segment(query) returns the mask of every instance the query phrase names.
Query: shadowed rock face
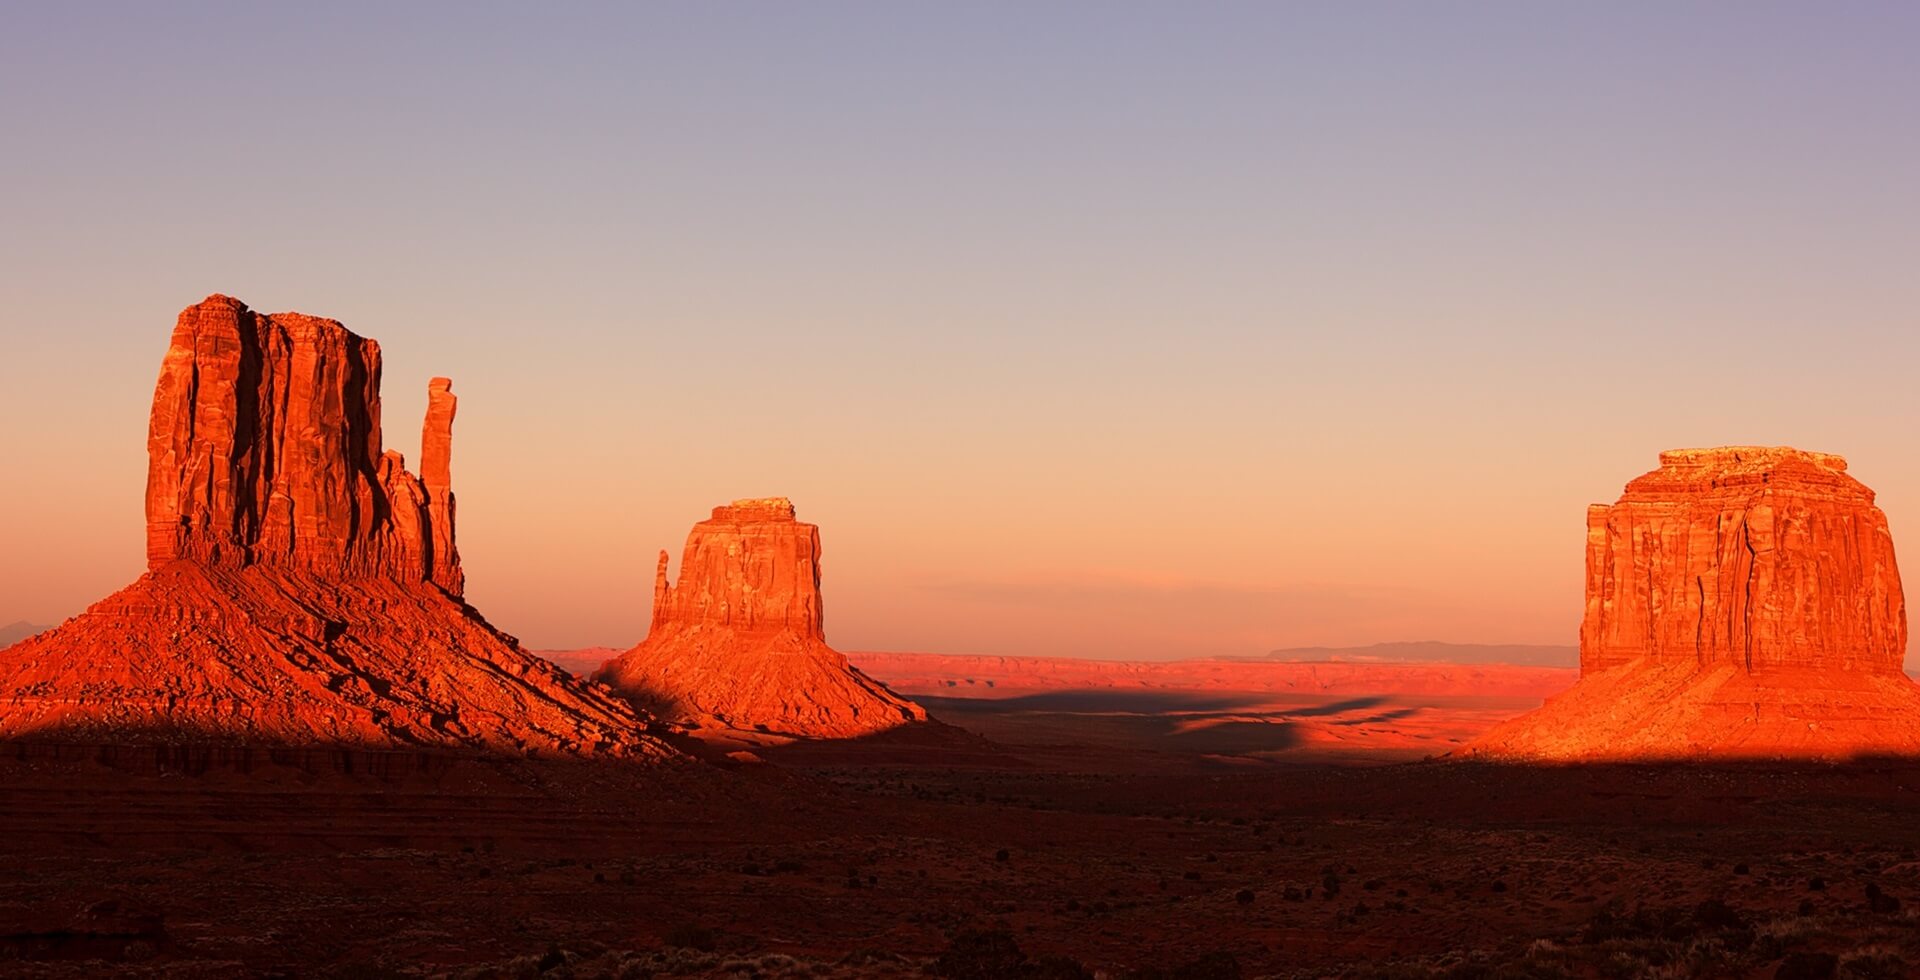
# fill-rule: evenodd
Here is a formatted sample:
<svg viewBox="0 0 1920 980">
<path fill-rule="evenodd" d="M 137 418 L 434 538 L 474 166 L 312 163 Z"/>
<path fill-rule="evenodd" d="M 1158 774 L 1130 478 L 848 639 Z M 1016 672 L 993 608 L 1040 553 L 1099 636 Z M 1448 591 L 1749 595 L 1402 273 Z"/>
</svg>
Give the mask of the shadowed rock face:
<svg viewBox="0 0 1920 980">
<path fill-rule="evenodd" d="M 215 295 L 181 313 L 161 371 L 150 419 L 146 575 L 64 625 L 7 649 L 0 661 L 0 737 L 103 741 L 223 742 L 374 747 L 424 746 L 542 754 L 603 754 L 665 758 L 675 754 L 643 732 L 649 720 L 623 702 L 528 654 L 461 600 L 464 582 L 454 542 L 450 457 L 455 401 L 446 378 L 430 382 L 422 478 L 408 473 L 400 455 L 381 447 L 379 346 L 330 320 L 294 314 L 257 315 L 237 300 Z"/>
<path fill-rule="evenodd" d="M 820 540 L 817 526 L 796 521 L 793 505 L 784 498 L 740 500 L 714 509 L 711 519 L 696 524 L 687 540 L 678 584 L 667 581 L 668 553 L 661 551 L 656 575 L 654 610 L 648 637 L 639 646 L 604 665 L 597 676 L 653 711 L 706 727 L 804 737 L 854 737 L 925 719 L 925 712 L 856 669 L 825 643 L 820 585 Z"/>
<path fill-rule="evenodd" d="M 1920 752 L 1920 691 L 1901 671 L 1908 636 L 1903 594 L 1886 517 L 1874 504 L 1874 493 L 1846 473 L 1846 461 L 1837 456 L 1768 446 L 1662 452 L 1660 468 L 1631 481 L 1617 504 L 1589 507 L 1586 555 L 1586 609 L 1581 631 L 1581 682 L 1537 712 L 1495 729 L 1472 747 L 1481 754 L 1562 757 L 1727 755 L 1820 756 Z"/>
</svg>

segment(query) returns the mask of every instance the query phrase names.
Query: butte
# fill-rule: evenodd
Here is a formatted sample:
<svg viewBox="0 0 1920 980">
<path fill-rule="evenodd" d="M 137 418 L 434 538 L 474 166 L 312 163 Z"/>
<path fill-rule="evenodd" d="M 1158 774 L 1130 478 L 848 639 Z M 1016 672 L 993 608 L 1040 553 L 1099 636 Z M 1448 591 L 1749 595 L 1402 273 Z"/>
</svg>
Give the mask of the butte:
<svg viewBox="0 0 1920 980">
<path fill-rule="evenodd" d="M 692 725 L 711 737 L 848 738 L 869 735 L 927 719 L 924 710 L 863 673 L 825 643 L 820 582 L 820 538 L 817 526 L 797 521 L 793 505 L 785 498 L 739 500 L 714 509 L 711 519 L 697 523 L 687 538 L 678 584 L 667 582 L 668 552 L 659 553 L 651 626 L 643 643 L 605 664 L 595 676 L 662 717 Z"/>
<path fill-rule="evenodd" d="M 430 382 L 420 477 L 407 472 L 400 454 L 382 449 L 379 346 L 331 320 L 295 314 L 257 315 L 237 300 L 215 295 L 181 313 L 155 389 L 148 440 L 146 574 L 67 623 L 0 652 L 0 738 L 89 743 L 229 744 L 474 750 L 489 753 L 667 758 L 678 754 L 645 732 L 649 721 L 628 704 L 530 655 L 464 601 L 449 467 L 455 399 L 446 378 Z"/>
<path fill-rule="evenodd" d="M 1871 490 L 1848 474 L 1844 458 L 1786 448 L 1732 447 L 1662 452 L 1659 469 L 1631 481 L 1617 504 L 1589 507 L 1587 523 L 1585 612 L 1581 630 L 1580 681 L 1536 711 L 1496 727 L 1462 750 L 1465 756 L 1547 760 L 1747 758 L 1846 758 L 1920 754 L 1920 689 L 1902 671 L 1908 633 L 1903 595 L 1887 521 Z"/>
</svg>

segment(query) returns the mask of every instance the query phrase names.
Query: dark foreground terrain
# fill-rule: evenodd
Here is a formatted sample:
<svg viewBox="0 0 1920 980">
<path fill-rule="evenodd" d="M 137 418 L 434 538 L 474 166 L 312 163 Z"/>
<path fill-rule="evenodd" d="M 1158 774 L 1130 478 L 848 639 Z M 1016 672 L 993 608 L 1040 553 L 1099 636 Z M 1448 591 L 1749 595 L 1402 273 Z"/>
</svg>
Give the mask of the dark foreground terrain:
<svg viewBox="0 0 1920 980">
<path fill-rule="evenodd" d="M 1105 747 L 995 745 L 953 729 L 765 751 L 766 764 L 658 769 L 331 752 L 225 753 L 9 745 L 0 759 L 0 972 L 10 976 L 854 977 L 1213 977 L 1911 976 L 1920 971 L 1920 764 L 1790 767 L 1521 769 L 1446 762 L 1357 767 L 1287 765 Z"/>
</svg>

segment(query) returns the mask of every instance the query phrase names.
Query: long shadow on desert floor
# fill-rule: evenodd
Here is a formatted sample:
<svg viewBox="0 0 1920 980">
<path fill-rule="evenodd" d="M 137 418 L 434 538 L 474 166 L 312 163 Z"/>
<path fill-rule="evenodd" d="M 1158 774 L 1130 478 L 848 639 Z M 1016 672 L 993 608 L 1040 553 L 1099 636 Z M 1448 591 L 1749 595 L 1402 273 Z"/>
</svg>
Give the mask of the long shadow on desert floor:
<svg viewBox="0 0 1920 980">
<path fill-rule="evenodd" d="M 1190 691 L 1173 690 L 1123 691 L 1097 689 L 1055 691 L 1000 697 L 915 696 L 933 716 L 1010 746 L 1140 751 L 1206 756 L 1219 763 L 1246 764 L 1255 762 L 1381 764 L 1445 755 L 1497 722 L 1538 706 L 1538 699 L 1392 693 L 1336 696 L 1305 693 Z"/>
</svg>

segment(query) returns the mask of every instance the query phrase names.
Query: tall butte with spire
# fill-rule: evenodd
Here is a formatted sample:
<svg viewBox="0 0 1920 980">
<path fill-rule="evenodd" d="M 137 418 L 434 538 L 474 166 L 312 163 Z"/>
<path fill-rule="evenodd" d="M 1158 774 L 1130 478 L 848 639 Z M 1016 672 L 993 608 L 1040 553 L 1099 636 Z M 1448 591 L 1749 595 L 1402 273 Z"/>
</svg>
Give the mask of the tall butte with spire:
<svg viewBox="0 0 1920 980">
<path fill-rule="evenodd" d="M 455 536 L 450 460 L 456 401 L 447 378 L 430 382 L 419 478 L 382 444 L 379 345 L 331 320 L 290 313 L 263 315 L 218 294 L 181 312 L 155 388 L 148 440 L 146 574 L 62 626 L 0 652 L 0 738 L 100 742 L 250 743 L 388 748 L 430 747 L 532 754 L 668 757 L 675 753 L 644 732 L 650 720 L 623 702 L 527 653 L 467 605 Z"/>
<path fill-rule="evenodd" d="M 826 644 L 820 586 L 820 539 L 818 526 L 797 521 L 794 505 L 785 498 L 741 499 L 713 509 L 711 519 L 697 523 L 687 538 L 678 583 L 668 582 L 668 552 L 659 553 L 651 627 L 643 643 L 603 666 L 596 676 L 646 708 L 709 732 L 845 739 L 927 720 L 924 710 L 861 672 Z"/>
<path fill-rule="evenodd" d="M 1920 689 L 1902 672 L 1908 634 L 1903 592 L 1887 520 L 1870 489 L 1850 475 L 1842 457 L 1781 447 L 1727 447 L 1664 452 L 1657 469 L 1631 481 L 1617 504 L 1590 506 L 1587 517 L 1585 613 L 1581 629 L 1581 679 L 1537 711 L 1496 727 L 1463 750 L 1467 756 L 1533 759 L 1772 757 L 1843 758 L 1881 754 L 1920 754 Z"/>
</svg>

